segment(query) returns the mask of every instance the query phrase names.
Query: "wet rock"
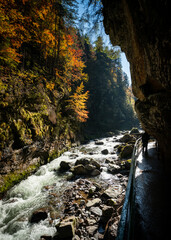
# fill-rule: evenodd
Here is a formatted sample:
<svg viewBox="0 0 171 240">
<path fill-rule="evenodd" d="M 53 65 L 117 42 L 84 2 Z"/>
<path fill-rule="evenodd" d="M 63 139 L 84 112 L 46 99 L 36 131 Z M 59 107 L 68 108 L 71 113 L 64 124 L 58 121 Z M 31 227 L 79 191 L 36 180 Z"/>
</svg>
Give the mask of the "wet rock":
<svg viewBox="0 0 171 240">
<path fill-rule="evenodd" d="M 132 128 L 130 132 L 130 134 L 139 134 L 140 133 L 138 129 L 139 128 Z"/>
<path fill-rule="evenodd" d="M 96 169 L 92 171 L 91 176 L 97 176 L 101 174 L 101 172 L 97 169 Z"/>
<path fill-rule="evenodd" d="M 120 172 L 121 167 L 119 165 L 113 164 L 109 164 L 107 169 L 108 171 L 109 172 L 113 174 L 118 174 L 116 173 Z"/>
<path fill-rule="evenodd" d="M 91 207 L 90 210 L 91 213 L 97 216 L 101 217 L 102 215 L 102 210 L 98 207 Z"/>
<path fill-rule="evenodd" d="M 101 204 L 101 199 L 100 198 L 96 198 L 92 200 L 89 200 L 86 205 L 87 208 L 90 208 L 95 206 L 99 206 L 100 202 Z"/>
<path fill-rule="evenodd" d="M 102 210 L 102 215 L 101 220 L 105 223 L 107 223 L 110 218 L 111 218 L 114 211 L 113 207 L 109 206 L 104 206 Z"/>
<path fill-rule="evenodd" d="M 95 145 L 104 145 L 104 142 L 100 141 L 95 141 Z"/>
<path fill-rule="evenodd" d="M 41 240 L 52 240 L 52 236 L 48 236 L 44 235 L 45 236 L 41 236 L 40 239 Z"/>
<path fill-rule="evenodd" d="M 91 164 L 87 164 L 85 167 L 86 170 L 89 175 L 94 169 L 95 171 L 96 167 Z"/>
<path fill-rule="evenodd" d="M 90 226 L 86 227 L 86 229 L 90 236 L 94 236 L 95 232 L 98 230 L 98 226 L 96 225 L 92 226 Z"/>
<path fill-rule="evenodd" d="M 118 153 L 120 153 L 122 149 L 125 145 L 126 144 L 121 144 L 123 145 L 118 145 L 117 148 Z"/>
<path fill-rule="evenodd" d="M 133 146 L 131 145 L 125 145 L 127 146 L 123 147 L 120 153 L 120 158 L 122 159 L 126 158 L 130 158 L 132 155 L 133 150 Z"/>
<path fill-rule="evenodd" d="M 114 161 L 111 159 L 105 159 L 105 163 L 110 164 L 114 164 Z"/>
<path fill-rule="evenodd" d="M 68 157 L 71 159 L 74 159 L 80 156 L 76 154 L 72 154 Z"/>
<path fill-rule="evenodd" d="M 58 236 L 59 239 L 72 239 L 74 237 L 77 224 L 77 218 L 74 216 L 70 216 L 72 217 L 69 217 L 61 221 L 59 225 L 57 226 Z"/>
<path fill-rule="evenodd" d="M 110 198 L 115 199 L 122 193 L 122 188 L 119 186 L 115 187 L 110 187 L 103 192 L 102 196 L 106 198 Z"/>
<path fill-rule="evenodd" d="M 107 206 L 111 206 L 112 207 L 116 206 L 117 202 L 116 204 L 116 200 L 112 199 L 108 199 L 107 202 Z"/>
<path fill-rule="evenodd" d="M 90 163 L 90 159 L 88 158 L 80 158 L 82 159 L 78 159 L 75 164 L 75 166 L 78 165 L 83 164 L 81 165 L 86 165 Z"/>
<path fill-rule="evenodd" d="M 100 164 L 94 160 L 93 159 L 83 158 L 84 159 L 80 159 L 76 161 L 75 166 L 70 170 L 72 171 L 74 175 L 81 175 L 96 176 L 100 174 L 101 173 L 100 170 Z"/>
<path fill-rule="evenodd" d="M 127 159 L 129 160 L 124 160 L 121 162 L 121 166 L 123 170 L 130 170 L 131 163 L 131 159 Z"/>
<path fill-rule="evenodd" d="M 86 203 L 86 201 L 82 199 L 81 198 L 79 206 L 84 206 Z"/>
<path fill-rule="evenodd" d="M 66 181 L 72 181 L 74 179 L 74 175 L 75 174 L 72 173 L 68 174 L 68 175 L 66 179 L 68 180 Z"/>
<path fill-rule="evenodd" d="M 70 169 L 71 167 L 69 163 L 65 161 L 61 161 L 60 166 L 60 171 L 66 171 Z"/>
<path fill-rule="evenodd" d="M 100 166 L 101 167 L 99 163 L 96 161 L 92 159 L 90 160 L 92 161 L 90 161 L 92 165 L 96 167 L 96 168 L 100 170 Z"/>
<path fill-rule="evenodd" d="M 92 185 L 91 188 L 90 187 L 88 193 L 90 197 L 91 196 L 92 196 L 96 190 L 96 186 Z"/>
<path fill-rule="evenodd" d="M 135 139 L 132 135 L 126 134 L 120 139 L 120 142 L 128 143 L 129 142 L 135 141 Z"/>
<path fill-rule="evenodd" d="M 80 164 L 73 167 L 75 168 L 72 168 L 72 171 L 74 175 L 86 175 L 87 173 L 86 169 L 85 168 L 82 164 Z"/>
<path fill-rule="evenodd" d="M 107 149 L 105 149 L 100 152 L 104 155 L 107 155 L 109 153 Z"/>
<path fill-rule="evenodd" d="M 88 225 L 94 225 L 98 222 L 96 220 L 91 218 L 87 218 L 86 220 Z"/>
<path fill-rule="evenodd" d="M 108 230 L 106 231 L 103 239 L 107 240 L 111 240 L 116 239 L 118 227 L 118 224 L 114 223 L 115 224 L 109 225 L 110 226 L 106 229 Z"/>
<path fill-rule="evenodd" d="M 44 220 L 48 217 L 47 212 L 45 209 L 40 209 L 38 210 L 37 210 L 34 212 L 33 213 L 30 220 L 31 223 L 37 223 L 41 221 L 42 220 Z"/>
</svg>

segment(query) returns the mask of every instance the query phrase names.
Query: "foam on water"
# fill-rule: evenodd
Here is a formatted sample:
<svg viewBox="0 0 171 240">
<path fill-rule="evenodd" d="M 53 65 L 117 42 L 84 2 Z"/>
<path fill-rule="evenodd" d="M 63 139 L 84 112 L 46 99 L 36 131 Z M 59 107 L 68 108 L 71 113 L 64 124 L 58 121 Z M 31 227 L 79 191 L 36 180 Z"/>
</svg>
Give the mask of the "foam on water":
<svg viewBox="0 0 171 240">
<path fill-rule="evenodd" d="M 0 240 L 39 240 L 41 235 L 48 235 L 52 236 L 56 233 L 56 228 L 49 224 L 49 220 L 47 219 L 37 224 L 33 224 L 29 223 L 29 219 L 33 211 L 47 205 L 47 191 L 43 191 L 43 187 L 48 185 L 55 184 L 56 189 L 62 190 L 63 188 L 65 189 L 68 183 L 65 179 L 65 175 L 58 174 L 57 170 L 58 170 L 61 161 L 67 161 L 73 163 L 78 159 L 85 157 L 94 158 L 92 159 L 97 160 L 102 163 L 105 162 L 105 158 L 115 158 L 115 154 L 113 154 L 113 147 L 119 143 L 111 137 L 106 139 L 99 139 L 105 144 L 101 145 L 95 145 L 95 142 L 93 141 L 85 145 L 82 145 L 64 153 L 62 156 L 54 160 L 50 163 L 46 165 L 40 167 L 38 171 L 33 175 L 22 181 L 11 189 L 7 194 L 6 198 L 0 201 Z M 102 180 L 107 181 L 111 180 L 111 174 L 107 173 L 105 166 L 99 178 Z M 108 149 L 109 153 L 106 157 L 100 153 L 104 149 Z M 90 152 L 93 152 L 93 156 L 91 156 Z M 75 155 L 74 159 L 70 156 Z"/>
</svg>

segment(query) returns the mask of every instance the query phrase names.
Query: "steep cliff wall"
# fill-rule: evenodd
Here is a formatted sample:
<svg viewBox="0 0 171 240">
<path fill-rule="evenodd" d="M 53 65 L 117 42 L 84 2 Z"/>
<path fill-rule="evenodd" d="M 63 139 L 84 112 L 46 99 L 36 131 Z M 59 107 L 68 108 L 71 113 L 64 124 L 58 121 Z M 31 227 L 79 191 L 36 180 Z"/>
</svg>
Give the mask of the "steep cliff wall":
<svg viewBox="0 0 171 240">
<path fill-rule="evenodd" d="M 171 154 L 171 149 L 170 145 L 171 141 L 171 91 L 170 68 L 170 31 L 169 1 L 159 0 L 155 1 L 143 0 L 102 0 L 104 6 L 103 10 L 105 31 L 109 34 L 113 45 L 119 45 L 126 55 L 131 67 L 132 85 L 134 94 L 138 99 L 136 103 L 136 111 L 144 129 L 158 140 L 161 154 L 161 158 L 165 163 L 166 169 L 171 169 L 171 162 L 170 158 Z"/>
</svg>

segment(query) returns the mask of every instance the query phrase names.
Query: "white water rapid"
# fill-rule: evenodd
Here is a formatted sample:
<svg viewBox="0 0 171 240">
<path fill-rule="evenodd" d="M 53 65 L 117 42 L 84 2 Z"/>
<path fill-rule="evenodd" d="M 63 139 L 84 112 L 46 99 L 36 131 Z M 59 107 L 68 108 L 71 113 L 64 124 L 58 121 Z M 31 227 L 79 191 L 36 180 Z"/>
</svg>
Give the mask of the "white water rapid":
<svg viewBox="0 0 171 240">
<path fill-rule="evenodd" d="M 111 137 L 98 140 L 103 142 L 103 145 L 96 145 L 94 140 L 89 143 L 72 149 L 71 149 L 58 158 L 54 160 L 50 163 L 46 165 L 40 167 L 38 171 L 33 175 L 22 181 L 11 189 L 7 193 L 6 197 L 2 200 L 0 200 L 0 240 L 39 240 L 42 235 L 54 236 L 56 231 L 55 224 L 57 223 L 58 219 L 51 224 L 48 218 L 37 223 L 30 223 L 29 219 L 35 210 L 42 207 L 47 206 L 47 199 L 48 191 L 46 191 L 44 187 L 48 185 L 55 185 L 58 190 L 59 202 L 59 213 L 61 207 L 60 196 L 62 192 L 73 184 L 72 182 L 66 180 L 67 173 L 64 174 L 58 173 L 57 169 L 59 168 L 59 165 L 62 160 L 67 161 L 73 163 L 78 159 L 85 157 L 90 157 L 98 161 L 101 165 L 103 169 L 101 173 L 98 177 L 92 178 L 99 182 L 103 182 L 109 185 L 113 183 L 113 182 L 118 176 L 107 173 L 107 168 L 105 164 L 105 159 L 116 159 L 117 157 L 114 148 L 118 143 L 117 139 L 121 137 L 121 135 L 117 135 L 116 137 Z M 100 152 L 105 149 L 107 149 L 109 153 L 106 155 L 104 155 Z"/>
</svg>

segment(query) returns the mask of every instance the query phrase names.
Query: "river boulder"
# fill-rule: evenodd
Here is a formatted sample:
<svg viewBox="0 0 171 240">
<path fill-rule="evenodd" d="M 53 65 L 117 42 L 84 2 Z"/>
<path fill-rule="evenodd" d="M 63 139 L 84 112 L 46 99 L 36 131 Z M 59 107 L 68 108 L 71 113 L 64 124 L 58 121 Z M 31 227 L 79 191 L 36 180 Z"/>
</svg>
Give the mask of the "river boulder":
<svg viewBox="0 0 171 240">
<path fill-rule="evenodd" d="M 139 128 L 132 128 L 130 132 L 130 134 L 140 134 L 139 130 L 137 129 Z"/>
<path fill-rule="evenodd" d="M 91 176 L 95 176 L 93 177 L 100 175 L 101 172 L 97 169 L 95 169 L 91 172 Z"/>
<path fill-rule="evenodd" d="M 98 169 L 100 170 L 101 167 L 99 163 L 96 161 L 95 160 L 91 159 L 90 163 Z"/>
<path fill-rule="evenodd" d="M 74 237 L 76 228 L 77 226 L 77 218 L 74 216 L 70 216 L 72 217 L 68 217 L 60 222 L 60 224 L 56 226 L 58 233 L 58 238 L 61 239 L 72 239 Z"/>
<path fill-rule="evenodd" d="M 92 200 L 88 200 L 87 204 L 86 205 L 87 208 L 98 206 L 100 205 L 101 201 L 101 199 L 100 198 L 96 198 Z"/>
<path fill-rule="evenodd" d="M 92 159 L 86 158 L 81 158 L 83 159 L 78 159 L 75 164 L 75 165 L 71 170 L 74 176 L 79 175 L 96 176 L 100 174 L 101 172 L 101 168 L 100 164 L 96 161 Z"/>
<path fill-rule="evenodd" d="M 102 141 L 95 141 L 95 145 L 103 145 L 105 143 Z"/>
<path fill-rule="evenodd" d="M 102 195 L 104 197 L 108 199 L 113 198 L 111 199 L 116 199 L 122 192 L 122 188 L 118 186 L 114 187 L 116 186 L 112 187 L 110 187 L 105 190 Z"/>
<path fill-rule="evenodd" d="M 129 142 L 135 142 L 136 138 L 135 140 L 135 137 L 129 134 L 125 134 L 121 139 L 120 137 L 120 142 L 128 143 Z"/>
<path fill-rule="evenodd" d="M 90 163 L 90 159 L 88 158 L 80 158 L 82 159 L 78 159 L 75 163 L 75 165 L 80 165 L 80 164 L 85 166 L 86 165 Z"/>
<path fill-rule="evenodd" d="M 75 166 L 71 169 L 71 170 L 74 175 L 86 175 L 87 174 L 87 170 L 86 170 L 84 165 L 80 164 Z"/>
<path fill-rule="evenodd" d="M 100 152 L 104 155 L 107 155 L 109 153 L 107 149 L 105 149 Z"/>
<path fill-rule="evenodd" d="M 110 218 L 111 218 L 114 211 L 114 208 L 111 206 L 107 206 L 105 205 L 102 210 L 102 215 L 101 220 L 103 223 L 107 223 Z"/>
<path fill-rule="evenodd" d="M 120 153 L 120 158 L 122 159 L 126 159 L 131 157 L 133 152 L 133 146 L 132 145 L 128 145 L 127 143 L 127 145 L 123 147 Z"/>
<path fill-rule="evenodd" d="M 34 212 L 33 213 L 30 220 L 31 223 L 37 223 L 41 221 L 42 220 L 44 220 L 48 217 L 47 210 L 43 208 L 38 210 L 37 210 Z"/>
<path fill-rule="evenodd" d="M 65 172 L 63 171 L 68 171 L 71 167 L 69 163 L 65 161 L 61 161 L 60 166 L 60 171 Z"/>
<path fill-rule="evenodd" d="M 121 168 L 119 165 L 115 164 L 108 164 L 108 166 L 107 170 L 109 173 L 116 174 L 120 172 Z"/>
</svg>

